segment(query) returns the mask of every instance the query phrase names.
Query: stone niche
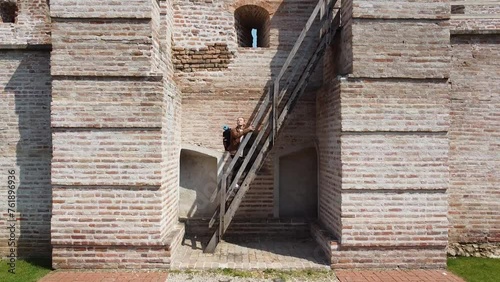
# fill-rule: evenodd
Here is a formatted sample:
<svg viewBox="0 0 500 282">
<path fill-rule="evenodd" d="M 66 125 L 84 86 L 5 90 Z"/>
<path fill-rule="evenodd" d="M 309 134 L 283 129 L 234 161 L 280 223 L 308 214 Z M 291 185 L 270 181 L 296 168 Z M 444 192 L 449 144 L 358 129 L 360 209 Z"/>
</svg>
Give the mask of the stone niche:
<svg viewBox="0 0 500 282">
<path fill-rule="evenodd" d="M 217 205 L 218 201 L 211 201 L 215 198 L 216 184 L 217 158 L 195 151 L 183 149 L 180 156 L 180 188 L 179 216 L 182 218 L 207 218 L 211 217 Z"/>
</svg>

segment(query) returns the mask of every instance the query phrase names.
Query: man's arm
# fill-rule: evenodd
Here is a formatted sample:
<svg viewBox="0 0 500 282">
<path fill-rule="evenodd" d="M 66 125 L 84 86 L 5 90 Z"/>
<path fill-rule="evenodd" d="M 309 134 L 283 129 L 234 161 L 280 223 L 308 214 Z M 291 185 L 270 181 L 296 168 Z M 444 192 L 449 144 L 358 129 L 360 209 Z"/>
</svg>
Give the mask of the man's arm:
<svg viewBox="0 0 500 282">
<path fill-rule="evenodd" d="M 235 128 L 231 129 L 231 137 L 235 139 L 239 138 L 244 135 L 251 131 L 253 131 L 253 128 L 251 127 L 247 127 L 249 128 L 245 128 L 242 132 L 239 131 Z"/>
</svg>

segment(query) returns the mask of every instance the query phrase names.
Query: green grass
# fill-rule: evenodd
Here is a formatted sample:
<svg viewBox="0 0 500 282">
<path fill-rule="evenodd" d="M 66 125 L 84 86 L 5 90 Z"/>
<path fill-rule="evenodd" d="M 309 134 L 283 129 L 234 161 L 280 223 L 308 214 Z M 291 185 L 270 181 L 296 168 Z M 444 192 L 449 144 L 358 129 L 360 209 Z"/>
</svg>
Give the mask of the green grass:
<svg viewBox="0 0 500 282">
<path fill-rule="evenodd" d="M 457 275 L 461 277 L 468 282 L 495 282 L 499 281 L 500 273 L 500 259 L 486 258 L 462 257 L 450 257 L 447 261 L 448 270 Z"/>
<path fill-rule="evenodd" d="M 15 274 L 8 272 L 9 268 L 10 268 L 6 260 L 0 260 L 0 281 L 5 282 L 35 282 L 47 274 L 51 271 L 51 265 L 50 260 L 36 259 L 38 260 L 18 260 L 16 263 Z"/>
<path fill-rule="evenodd" d="M 333 278 L 334 276 L 333 271 L 327 270 L 306 269 L 302 270 L 279 270 L 275 269 L 257 270 L 242 270 L 225 268 L 223 269 L 197 270 L 188 269 L 184 270 L 179 270 L 169 271 L 172 273 L 181 273 L 195 275 L 200 275 L 204 273 L 210 273 L 232 277 L 248 278 L 261 279 L 274 279 L 278 278 L 284 281 L 289 281 L 293 278 L 294 279 L 303 278 L 304 280 L 309 279 Z"/>
<path fill-rule="evenodd" d="M 453 273 L 461 277 L 468 282 L 496 282 L 500 276 L 500 259 L 463 257 L 452 257 L 447 260 L 448 269 Z M 293 277 L 294 279 L 301 278 L 305 278 L 309 279 L 331 277 L 334 273 L 324 270 L 282 270 L 268 269 L 261 271 L 246 271 L 226 268 L 208 271 L 215 273 L 233 277 L 252 278 L 262 278 L 266 279 L 279 278 L 286 281 Z M 0 266 L 0 281 L 5 282 L 35 282 L 47 274 L 51 271 L 50 260 L 18 260 L 16 263 L 16 274 L 8 273 L 9 267 L 6 260 L 2 260 Z M 187 272 L 195 274 L 199 271 L 185 270 L 180 272 Z"/>
</svg>

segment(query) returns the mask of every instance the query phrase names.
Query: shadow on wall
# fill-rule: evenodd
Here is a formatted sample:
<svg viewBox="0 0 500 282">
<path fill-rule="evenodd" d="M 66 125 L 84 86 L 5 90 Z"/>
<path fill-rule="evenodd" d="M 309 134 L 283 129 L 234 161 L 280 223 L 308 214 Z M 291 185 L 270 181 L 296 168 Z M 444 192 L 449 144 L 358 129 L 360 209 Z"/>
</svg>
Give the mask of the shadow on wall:
<svg viewBox="0 0 500 282">
<path fill-rule="evenodd" d="M 179 218 L 210 218 L 215 211 L 218 201 L 215 199 L 216 185 L 217 158 L 191 150 L 182 149 L 180 156 L 180 187 Z M 214 198 L 213 202 L 210 198 Z"/>
<path fill-rule="evenodd" d="M 16 148 L 16 163 L 9 164 L 12 169 L 16 166 L 16 202 L 18 238 L 17 255 L 21 258 L 51 258 L 50 225 L 52 202 L 51 173 L 52 144 L 50 120 L 51 87 L 50 64 L 50 51 L 7 51 L 2 54 L 14 64 L 19 63 L 15 71 L 6 85 L 4 93 L 8 96 L 13 95 L 15 102 L 15 113 L 17 117 L 18 124 L 8 124 L 10 128 L 18 128 L 19 132 Z"/>
<path fill-rule="evenodd" d="M 314 219 L 317 218 L 317 197 L 318 193 L 317 172 L 317 159 L 316 148 L 308 148 L 279 157 L 279 185 L 278 190 L 279 200 L 279 214 L 280 218 L 298 217 Z"/>
<path fill-rule="evenodd" d="M 260 97 L 258 105 L 254 109 L 248 121 L 255 119 L 260 105 L 264 100 L 275 79 L 279 74 L 288 56 L 318 1 L 312 0 L 309 5 L 302 5 L 303 3 L 288 1 L 283 1 L 275 10 L 268 7 L 261 7 L 254 5 L 244 5 L 237 8 L 234 13 L 235 21 L 235 27 L 240 48 L 245 47 L 251 47 L 253 40 L 256 41 L 257 50 L 260 48 L 267 50 L 277 50 L 271 61 L 269 67 L 270 67 L 271 77 L 264 87 L 263 95 Z M 287 89 L 292 90 L 307 62 L 304 58 L 308 58 L 315 50 L 316 45 L 319 41 L 311 39 L 318 36 L 316 31 L 318 24 L 317 17 L 299 49 L 297 51 L 296 55 L 283 75 L 279 83 L 282 89 L 291 75 L 293 67 L 299 66 L 299 70 L 293 77 L 291 81 L 291 86 Z M 323 81 L 322 68 L 318 67 L 314 70 L 302 99 L 309 99 L 314 100 L 314 94 L 317 89 L 322 86 Z M 286 100 L 284 98 L 280 108 L 282 109 Z M 256 39 L 251 35 L 255 33 Z M 301 13 L 299 17 L 296 16 Z"/>
</svg>

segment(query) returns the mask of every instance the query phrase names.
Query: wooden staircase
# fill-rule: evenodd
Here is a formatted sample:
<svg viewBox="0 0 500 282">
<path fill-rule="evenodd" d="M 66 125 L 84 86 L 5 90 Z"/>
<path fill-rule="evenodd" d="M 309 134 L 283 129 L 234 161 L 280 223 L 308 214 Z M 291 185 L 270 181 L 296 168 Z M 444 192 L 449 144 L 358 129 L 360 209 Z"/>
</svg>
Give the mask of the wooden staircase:
<svg viewBox="0 0 500 282">
<path fill-rule="evenodd" d="M 337 0 L 319 0 L 280 71 L 269 88 L 265 97 L 252 123 L 258 133 L 252 144 L 248 145 L 253 133 L 247 134 L 241 143 L 237 155 L 241 155 L 245 150 L 246 154 L 244 160 L 232 183 L 229 183 L 229 178 L 238 158 L 233 158 L 229 164 L 224 161 L 228 159 L 227 153 L 224 157 L 223 161 L 219 162 L 217 173 L 217 191 L 213 200 L 218 200 L 219 204 L 209 223 L 209 228 L 218 225 L 203 252 L 213 253 L 217 245 L 229 226 L 245 194 L 259 169 L 273 145 L 288 115 L 292 110 L 297 101 L 303 93 L 313 72 L 340 26 L 340 9 L 333 8 Z M 298 51 L 310 31 L 315 33 L 308 39 L 308 43 L 303 50 L 310 53 L 307 55 L 299 54 Z M 290 69 L 291 63 L 295 58 L 299 61 L 294 63 L 294 67 Z M 242 177 L 247 166 L 251 167 L 247 174 Z M 234 188 L 239 181 L 241 184 L 239 189 Z"/>
</svg>

